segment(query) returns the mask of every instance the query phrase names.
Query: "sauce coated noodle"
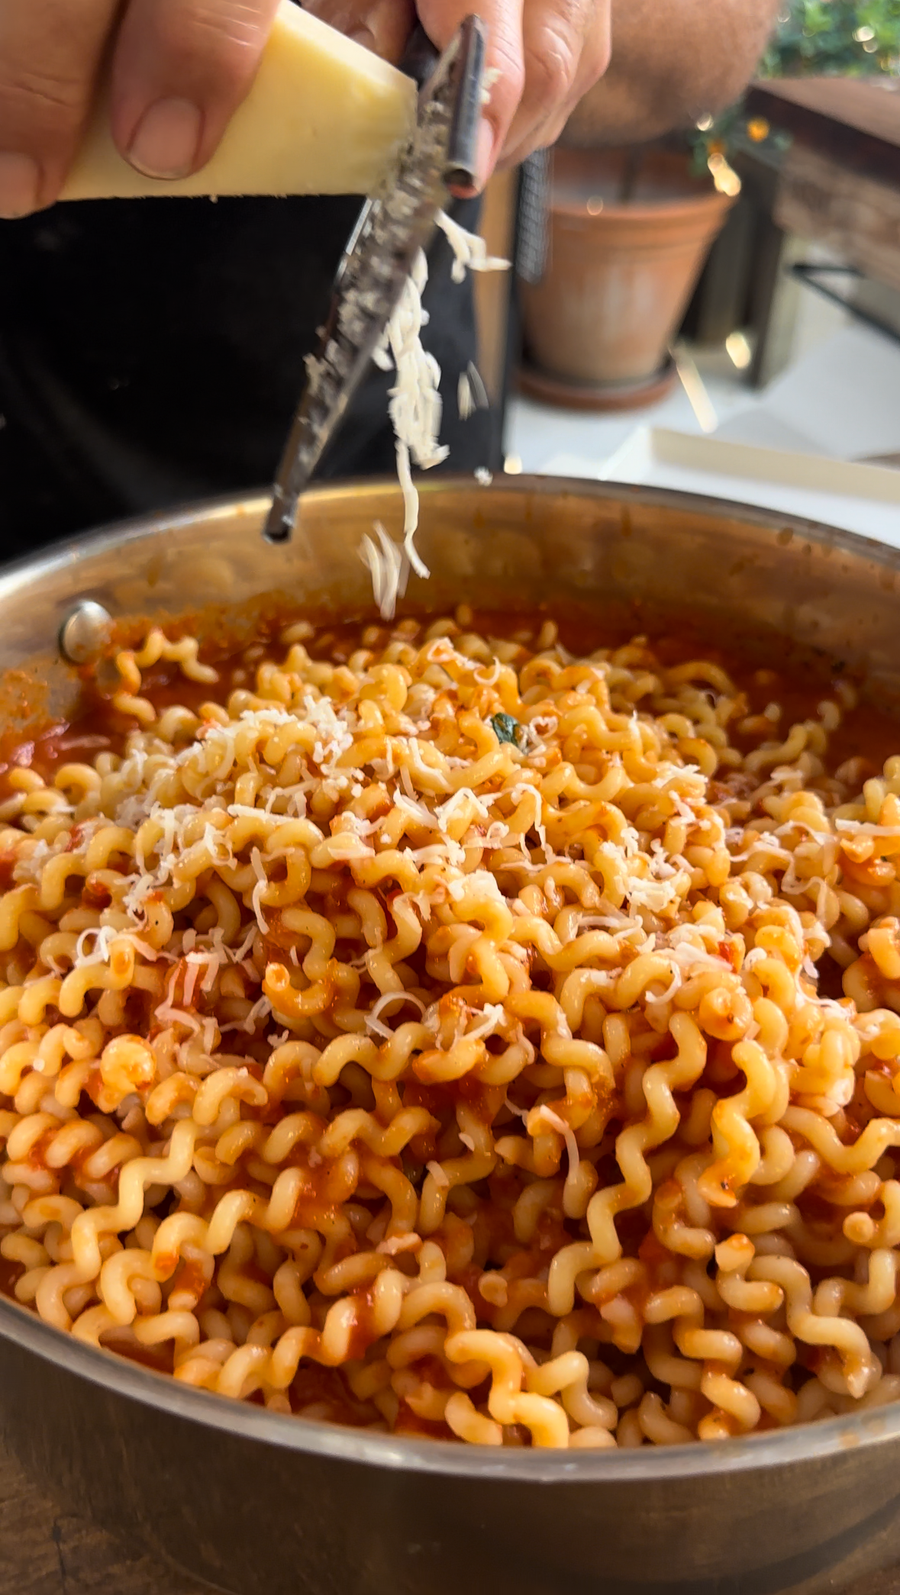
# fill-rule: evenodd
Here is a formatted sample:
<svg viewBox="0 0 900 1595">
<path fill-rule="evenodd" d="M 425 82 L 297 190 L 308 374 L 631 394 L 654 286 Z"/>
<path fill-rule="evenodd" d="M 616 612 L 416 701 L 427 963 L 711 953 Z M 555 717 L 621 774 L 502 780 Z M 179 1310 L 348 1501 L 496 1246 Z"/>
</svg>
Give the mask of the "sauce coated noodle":
<svg viewBox="0 0 900 1595">
<path fill-rule="evenodd" d="M 119 686 L 83 741 L 54 733 L 8 764 L 0 820 L 0 1142 L 0 1283 L 50 1324 L 204 1388 L 309 1417 L 482 1444 L 606 1447 L 714 1439 L 888 1402 L 899 1397 L 900 897 L 900 756 L 875 771 L 851 747 L 855 695 L 838 683 L 795 720 L 758 674 L 752 702 L 717 662 L 664 663 L 645 641 L 573 659 L 554 630 L 489 640 L 463 611 L 454 620 L 365 630 L 341 649 L 299 624 L 221 680 L 190 637 L 173 642 L 157 632 L 118 660 Z"/>
</svg>

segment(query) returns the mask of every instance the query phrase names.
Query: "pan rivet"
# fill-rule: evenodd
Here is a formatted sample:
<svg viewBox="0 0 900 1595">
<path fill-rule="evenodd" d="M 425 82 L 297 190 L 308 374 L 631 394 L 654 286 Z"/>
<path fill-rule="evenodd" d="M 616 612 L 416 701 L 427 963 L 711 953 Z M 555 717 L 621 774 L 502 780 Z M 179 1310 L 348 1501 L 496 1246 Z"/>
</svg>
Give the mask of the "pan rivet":
<svg viewBox="0 0 900 1595">
<path fill-rule="evenodd" d="M 108 636 L 112 618 L 103 606 L 92 600 L 82 600 L 68 615 L 61 626 L 59 638 L 60 651 L 66 660 L 72 664 L 81 665 L 88 663 L 98 655 Z"/>
</svg>

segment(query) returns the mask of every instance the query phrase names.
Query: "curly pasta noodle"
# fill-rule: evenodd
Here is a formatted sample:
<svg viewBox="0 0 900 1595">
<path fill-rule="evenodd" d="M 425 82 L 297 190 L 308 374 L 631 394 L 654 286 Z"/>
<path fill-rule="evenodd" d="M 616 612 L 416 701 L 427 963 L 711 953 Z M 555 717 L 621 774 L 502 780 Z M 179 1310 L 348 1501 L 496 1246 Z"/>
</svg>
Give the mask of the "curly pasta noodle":
<svg viewBox="0 0 900 1595">
<path fill-rule="evenodd" d="M 53 757 L 12 760 L 0 809 L 0 1245 L 4 1286 L 51 1325 L 205 1389 L 310 1418 L 489 1445 L 608 1447 L 707 1440 L 839 1414 L 900 1397 L 900 882 L 900 756 L 878 768 L 834 751 L 855 711 L 853 691 L 838 683 L 804 717 L 756 707 L 721 665 L 700 658 L 669 665 L 643 640 L 573 658 L 551 624 L 490 639 L 464 610 L 453 619 L 322 635 L 303 623 L 249 649 L 224 678 L 190 639 L 152 632 L 141 650 L 121 653 L 102 733 L 58 738 Z"/>
</svg>

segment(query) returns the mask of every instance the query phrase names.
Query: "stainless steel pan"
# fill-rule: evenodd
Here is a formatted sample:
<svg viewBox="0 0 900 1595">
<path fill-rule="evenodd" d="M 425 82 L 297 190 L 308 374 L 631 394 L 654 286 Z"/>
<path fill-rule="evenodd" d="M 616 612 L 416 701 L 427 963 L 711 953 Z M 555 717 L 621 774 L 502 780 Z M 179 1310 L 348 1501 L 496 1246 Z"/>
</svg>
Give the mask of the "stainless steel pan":
<svg viewBox="0 0 900 1595">
<path fill-rule="evenodd" d="M 13 1304 L 0 1299 L 0 1423 L 5 1442 L 70 1511 L 84 1511 L 224 1589 L 246 1595 L 707 1595 L 815 1595 L 900 1556 L 900 1406 L 715 1446 L 595 1453 L 500 1452 L 378 1436 L 288 1419 L 188 1388 L 62 1336 Z M 754 638 L 764 653 L 777 637 L 867 670 L 873 689 L 900 698 L 900 554 L 879 545 L 787 517 L 669 493 L 519 477 L 484 486 L 444 480 L 424 487 L 421 546 L 434 578 L 410 593 L 411 602 L 438 610 L 463 600 L 497 608 L 578 607 L 634 631 L 667 622 L 696 627 L 712 639 Z M 228 502 L 118 528 L 0 575 L 0 709 L 7 724 L 66 709 L 75 696 L 75 673 L 58 657 L 58 630 L 77 600 L 94 598 L 117 619 L 191 613 L 203 634 L 247 631 L 262 608 L 291 599 L 313 612 L 343 614 L 365 610 L 368 579 L 355 550 L 374 518 L 398 530 L 402 513 L 395 486 L 357 485 L 322 489 L 305 498 L 299 535 L 287 548 L 266 547 L 258 538 L 266 501 Z"/>
</svg>

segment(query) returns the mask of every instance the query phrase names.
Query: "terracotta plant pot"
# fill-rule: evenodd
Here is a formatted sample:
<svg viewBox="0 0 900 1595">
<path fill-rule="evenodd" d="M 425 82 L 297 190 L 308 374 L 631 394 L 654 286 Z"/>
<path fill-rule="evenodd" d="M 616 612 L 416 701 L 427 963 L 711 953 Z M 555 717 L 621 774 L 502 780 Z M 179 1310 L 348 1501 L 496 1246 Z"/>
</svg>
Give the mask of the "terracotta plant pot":
<svg viewBox="0 0 900 1595">
<path fill-rule="evenodd" d="M 601 408 L 627 407 L 658 397 L 670 343 L 684 314 L 710 248 L 733 201 L 715 190 L 708 180 L 692 178 L 685 156 L 663 150 L 646 152 L 636 171 L 630 200 L 621 201 L 630 152 L 557 148 L 554 153 L 550 205 L 550 248 L 547 270 L 541 283 L 521 288 L 527 365 L 522 386 L 557 401 Z"/>
</svg>

